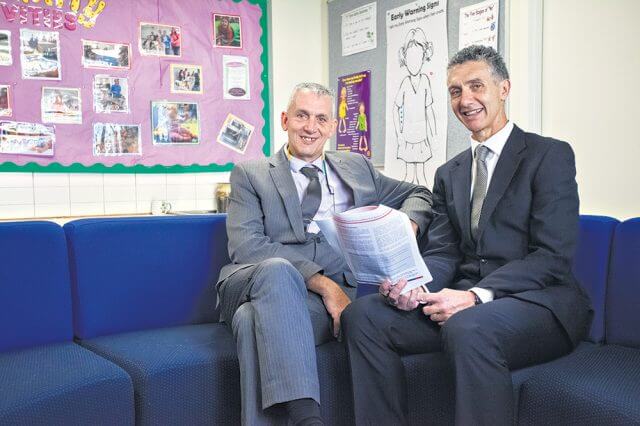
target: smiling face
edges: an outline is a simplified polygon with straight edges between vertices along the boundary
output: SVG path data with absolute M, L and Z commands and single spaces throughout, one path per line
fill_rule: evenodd
M 288 144 L 289 152 L 295 157 L 307 162 L 311 162 L 320 157 L 325 143 L 334 133 L 337 122 L 332 115 L 332 105 L 333 101 L 330 96 L 320 95 L 307 90 L 300 90 L 296 94 L 287 111 L 282 113 L 281 120 L 282 129 L 288 133 Z
M 497 77 L 492 74 L 490 66 L 485 61 L 469 61 L 452 67 L 448 72 L 448 87 L 453 111 L 463 125 L 472 132 L 472 137 L 477 141 L 482 142 L 496 133 L 506 125 L 507 119 L 504 105 L 510 90 L 510 83 L 508 79 L 500 81 Z

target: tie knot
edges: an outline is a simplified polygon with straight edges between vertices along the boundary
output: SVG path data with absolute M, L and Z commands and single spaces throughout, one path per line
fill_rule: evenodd
M 489 148 L 483 145 L 478 145 L 475 150 L 475 153 L 477 160 L 484 162 L 491 151 Z
M 313 166 L 305 166 L 300 169 L 300 172 L 304 175 L 310 180 L 314 179 L 318 179 L 318 171 L 317 167 Z

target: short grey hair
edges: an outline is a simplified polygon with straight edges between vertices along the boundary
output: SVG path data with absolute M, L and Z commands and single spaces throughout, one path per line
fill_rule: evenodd
M 459 50 L 450 60 L 446 69 L 449 70 L 453 67 L 471 61 L 482 61 L 488 64 L 494 77 L 501 81 L 509 79 L 509 74 L 505 63 L 501 55 L 496 50 L 488 46 L 472 45 Z
M 293 90 L 289 99 L 287 106 L 287 110 L 289 110 L 293 104 L 296 94 L 301 91 L 311 92 L 319 96 L 327 96 L 331 98 L 331 103 L 335 109 L 335 96 L 333 91 L 325 86 L 318 83 L 310 82 L 303 82 L 296 85 Z

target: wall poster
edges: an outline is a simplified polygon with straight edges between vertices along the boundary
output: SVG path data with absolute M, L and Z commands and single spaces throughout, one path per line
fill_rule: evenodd
M 448 97 L 446 87 L 446 70 L 448 58 L 446 0 L 429 1 L 419 0 L 388 11 L 386 15 L 387 41 L 386 122 L 390 123 L 386 128 L 385 161 L 385 173 L 396 178 L 432 188 L 436 169 L 446 161 L 446 142 Z

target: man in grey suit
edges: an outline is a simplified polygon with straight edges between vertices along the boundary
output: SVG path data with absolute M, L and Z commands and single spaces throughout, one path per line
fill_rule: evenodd
M 337 122 L 333 115 L 333 96 L 329 90 L 318 84 L 304 83 L 295 87 L 286 112 L 281 115 L 282 129 L 288 133 L 288 144 L 272 157 L 236 165 L 231 174 L 231 190 L 227 221 L 230 257 L 233 263 L 222 268 L 218 282 L 222 321 L 232 326 L 240 362 L 243 424 L 265 424 L 284 419 L 274 416 L 274 411 L 285 413 L 292 424 L 321 424 L 318 375 L 316 369 L 315 346 L 338 336 L 342 310 L 355 298 L 356 284 L 342 256 L 331 248 L 314 221 L 354 207 L 382 204 L 399 209 L 408 215 L 417 234 L 426 230 L 430 219 L 431 194 L 426 188 L 388 178 L 379 173 L 366 158 L 355 153 L 323 152 L 324 145 L 334 132 Z
M 591 316 L 588 298 L 572 276 L 571 268 L 578 230 L 578 199 L 573 151 L 567 143 L 523 131 L 507 120 L 504 105 L 510 90 L 509 76 L 502 58 L 490 47 L 472 46 L 459 51 L 448 65 L 448 88 L 454 113 L 471 133 L 470 148 L 450 160 L 437 170 L 433 192 L 433 220 L 427 234 L 428 243 L 422 255 L 433 276 L 427 293 L 419 289 L 399 295 L 406 282 L 381 284 L 378 295 L 357 300 L 344 311 L 342 318 L 352 371 L 356 423 L 369 425 L 406 424 L 407 400 L 403 366 L 399 353 L 424 353 L 442 350 L 453 368 L 455 385 L 455 422 L 459 425 L 511 425 L 514 420 L 514 398 L 510 370 L 548 361 L 567 353 L 587 334 Z

